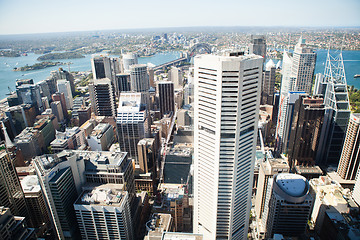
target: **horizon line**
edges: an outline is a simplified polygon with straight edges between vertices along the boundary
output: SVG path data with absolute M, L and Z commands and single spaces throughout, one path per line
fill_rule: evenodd
M 123 31 L 130 31 L 151 30 L 160 30 L 181 29 L 185 29 L 206 28 L 271 28 L 282 28 L 284 29 L 289 28 L 298 29 L 296 28 L 319 29 L 328 29 L 332 28 L 345 29 L 360 29 L 360 25 L 358 26 L 340 26 L 342 25 L 336 26 L 300 26 L 302 25 L 296 26 L 297 25 L 291 26 L 276 25 L 272 26 L 264 26 L 256 25 L 258 26 L 240 25 L 230 25 L 226 26 L 187 26 L 165 27 L 148 27 L 130 28 L 108 29 L 85 30 L 62 31 L 56 32 L 44 32 L 22 33 L 10 33 L 0 34 L 0 37 L 4 37 L 26 35 L 52 34 L 67 33 L 82 33 L 101 32 L 118 31 L 116 32 Z

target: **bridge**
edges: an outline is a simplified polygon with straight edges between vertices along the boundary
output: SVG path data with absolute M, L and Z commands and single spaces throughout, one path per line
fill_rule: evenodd
M 162 64 L 157 66 L 152 69 L 156 70 L 154 71 L 159 70 L 166 67 L 175 65 L 179 63 L 187 61 L 188 59 L 184 57 L 178 59 Z
M 182 57 L 178 59 L 162 64 L 153 68 L 155 71 L 158 70 L 162 69 L 169 66 L 173 66 L 182 62 L 190 61 L 190 59 L 196 55 L 196 52 L 198 52 L 201 50 L 209 54 L 211 53 L 211 47 L 209 44 L 205 43 L 198 43 L 191 47 L 191 48 L 188 53 L 188 57 Z

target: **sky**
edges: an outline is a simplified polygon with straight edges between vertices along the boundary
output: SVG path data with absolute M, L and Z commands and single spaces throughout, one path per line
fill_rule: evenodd
M 178 1 L 170 0 L 65 0 L 58 1 L 51 0 L 0 0 L 0 35 L 35 33 L 82 31 L 117 29 L 153 28 L 174 27 L 215 26 L 306 26 L 314 27 L 344 26 L 355 27 L 360 27 L 360 0 L 246 0 L 182 0 Z

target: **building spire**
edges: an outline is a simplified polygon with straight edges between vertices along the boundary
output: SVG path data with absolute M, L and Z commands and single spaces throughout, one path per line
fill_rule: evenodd
M 6 128 L 4 122 L 0 122 L 2 123 L 2 127 L 5 139 L 5 144 L 7 149 L 13 148 L 15 146 L 11 140 L 6 130 Z

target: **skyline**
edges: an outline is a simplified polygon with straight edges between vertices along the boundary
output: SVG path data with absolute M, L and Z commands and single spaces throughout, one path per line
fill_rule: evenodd
M 259 1 L 255 4 L 249 2 L 230 0 L 219 2 L 210 2 L 202 0 L 195 2 L 188 0 L 182 1 L 181 4 L 174 2 L 167 2 L 162 0 L 154 2 L 140 0 L 136 2 L 119 2 L 111 0 L 101 4 L 93 0 L 71 2 L 67 0 L 62 1 L 62 6 L 57 2 L 39 0 L 29 1 L 17 0 L 13 1 L 0 0 L 0 35 L 61 32 L 94 31 L 124 29 L 168 28 L 189 27 L 211 27 L 232 26 L 267 27 L 360 27 L 360 16 L 356 13 L 360 8 L 360 2 L 355 0 L 340 1 L 336 0 L 314 2 L 307 0 L 297 5 L 284 0 L 273 3 L 263 0 Z

